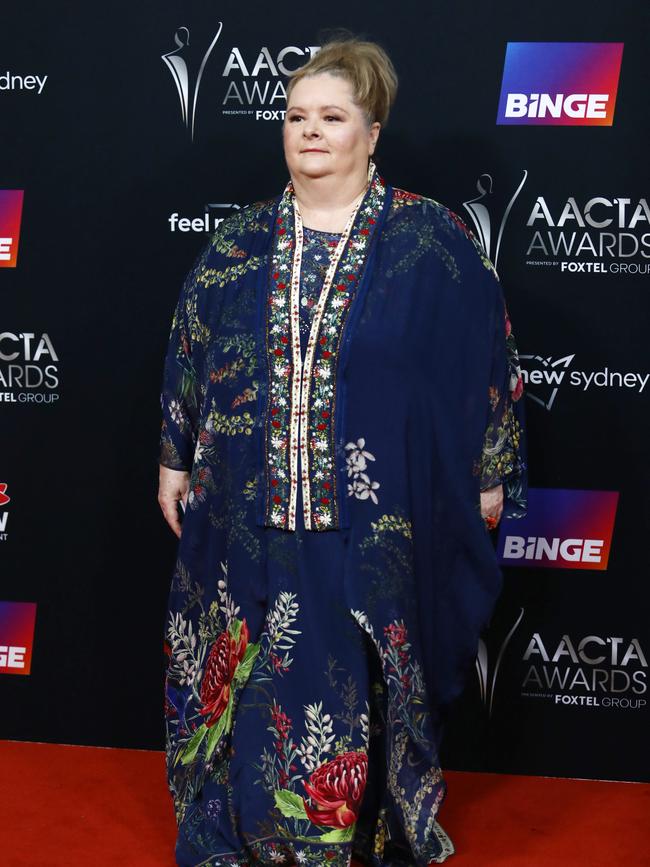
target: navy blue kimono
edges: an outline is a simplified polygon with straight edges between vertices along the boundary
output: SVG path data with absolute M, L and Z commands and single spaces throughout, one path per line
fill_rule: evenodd
M 220 224 L 185 281 L 173 319 L 163 378 L 161 464 L 192 475 L 169 601 L 165 702 L 168 780 L 178 822 L 178 865 L 308 864 L 347 867 L 352 857 L 373 866 L 442 863 L 455 849 L 436 818 L 447 788 L 437 759 L 445 711 L 462 690 L 476 655 L 479 635 L 488 622 L 503 581 L 480 509 L 480 491 L 503 483 L 506 516 L 525 513 L 526 472 L 520 374 L 516 348 L 497 275 L 477 240 L 457 216 L 435 201 L 391 187 L 374 173 L 328 293 L 320 290 L 336 235 L 306 230 L 298 298 L 290 280 L 296 240 L 291 183 L 277 199 L 247 206 Z

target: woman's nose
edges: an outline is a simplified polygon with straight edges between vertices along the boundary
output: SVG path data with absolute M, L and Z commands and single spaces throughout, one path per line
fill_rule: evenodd
M 311 138 L 320 135 L 318 124 L 314 121 L 306 120 L 303 127 L 303 136 Z

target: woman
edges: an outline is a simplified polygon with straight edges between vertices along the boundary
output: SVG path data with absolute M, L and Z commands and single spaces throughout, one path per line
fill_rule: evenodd
M 348 40 L 329 43 L 290 79 L 283 139 L 290 181 L 281 197 L 241 209 L 217 229 L 185 282 L 174 317 L 164 375 L 160 505 L 180 541 L 168 609 L 166 698 L 168 778 L 179 826 L 176 854 L 178 865 L 350 863 L 350 857 L 375 865 L 440 863 L 455 850 L 436 818 L 446 791 L 437 756 L 444 711 L 461 691 L 502 582 L 487 527 L 524 510 L 524 463 L 520 413 L 521 378 L 499 283 L 489 260 L 459 218 L 435 201 L 391 187 L 379 175 L 371 159 L 397 88 L 394 70 L 383 50 L 373 43 Z M 186 505 L 181 536 L 177 503 Z

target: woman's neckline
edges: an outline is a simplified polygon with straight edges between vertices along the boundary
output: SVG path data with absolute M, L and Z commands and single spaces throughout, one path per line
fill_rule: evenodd
M 339 237 L 344 233 L 340 232 L 334 232 L 323 230 L 315 229 L 307 226 L 303 226 L 303 230 L 310 233 L 315 234 L 333 236 Z

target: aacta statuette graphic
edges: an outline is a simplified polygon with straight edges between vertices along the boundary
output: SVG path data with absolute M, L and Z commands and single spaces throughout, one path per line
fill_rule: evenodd
M 484 200 L 493 193 L 493 178 L 487 173 L 481 174 L 476 183 L 476 187 L 479 194 L 476 198 L 463 202 L 463 205 L 470 215 L 474 224 L 476 231 L 484 249 L 496 269 L 504 230 L 512 208 L 527 179 L 527 170 L 524 170 L 522 179 L 510 200 L 505 210 L 500 223 L 495 248 L 492 252 L 492 220 L 487 204 Z
M 177 47 L 169 53 L 162 55 L 162 59 L 169 69 L 177 89 L 181 105 L 182 120 L 185 126 L 190 129 L 191 140 L 194 141 L 195 119 L 198 96 L 201 82 L 206 65 L 214 47 L 220 36 L 223 24 L 219 21 L 217 32 L 202 59 L 196 81 L 192 93 L 190 86 L 190 76 L 187 62 L 183 54 L 187 55 L 187 47 L 190 41 L 189 29 L 183 26 L 177 29 L 174 38 Z
M 496 681 L 502 658 L 509 642 L 524 616 L 524 608 L 522 607 L 516 620 L 503 641 L 499 650 L 492 674 L 491 682 L 489 682 L 489 660 L 487 647 L 483 639 L 479 639 L 478 653 L 475 662 L 479 685 L 481 700 L 488 712 L 488 718 L 491 718 Z

